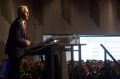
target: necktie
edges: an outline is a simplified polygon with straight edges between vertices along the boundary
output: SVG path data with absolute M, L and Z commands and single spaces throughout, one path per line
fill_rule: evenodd
M 26 22 L 24 20 L 23 25 L 23 27 L 25 35 L 26 37 Z

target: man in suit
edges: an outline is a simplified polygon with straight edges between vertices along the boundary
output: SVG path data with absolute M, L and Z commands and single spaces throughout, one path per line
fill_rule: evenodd
M 11 25 L 9 32 L 8 40 L 7 41 L 6 45 L 5 52 L 8 56 L 11 62 L 10 71 L 8 75 L 8 79 L 19 79 L 20 77 L 20 61 L 23 55 L 24 55 L 24 51 L 25 47 L 26 47 L 31 45 L 31 41 L 26 38 L 26 21 L 28 20 L 29 16 L 29 11 L 27 6 L 19 6 L 17 10 L 17 12 L 18 16 L 15 20 Z

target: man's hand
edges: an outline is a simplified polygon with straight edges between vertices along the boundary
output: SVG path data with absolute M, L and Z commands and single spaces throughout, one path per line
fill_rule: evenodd
M 25 44 L 26 42 L 27 46 L 30 46 L 31 45 L 31 41 L 29 40 L 25 40 Z

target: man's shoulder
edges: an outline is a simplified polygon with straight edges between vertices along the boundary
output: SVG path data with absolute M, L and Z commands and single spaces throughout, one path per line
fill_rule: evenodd
M 20 23 L 21 22 L 20 18 L 16 18 L 13 23 Z
M 16 18 L 11 25 L 12 25 L 12 26 L 21 24 L 21 22 L 19 18 Z

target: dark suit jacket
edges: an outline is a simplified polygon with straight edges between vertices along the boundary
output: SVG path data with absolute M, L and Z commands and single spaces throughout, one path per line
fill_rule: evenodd
M 7 56 L 13 56 L 20 57 L 24 54 L 24 50 L 27 45 L 26 46 L 25 40 L 26 38 L 25 33 L 23 29 L 22 20 L 20 18 L 16 18 L 14 22 L 12 23 L 10 28 L 9 33 L 8 39 L 6 44 L 5 53 L 9 55 Z

